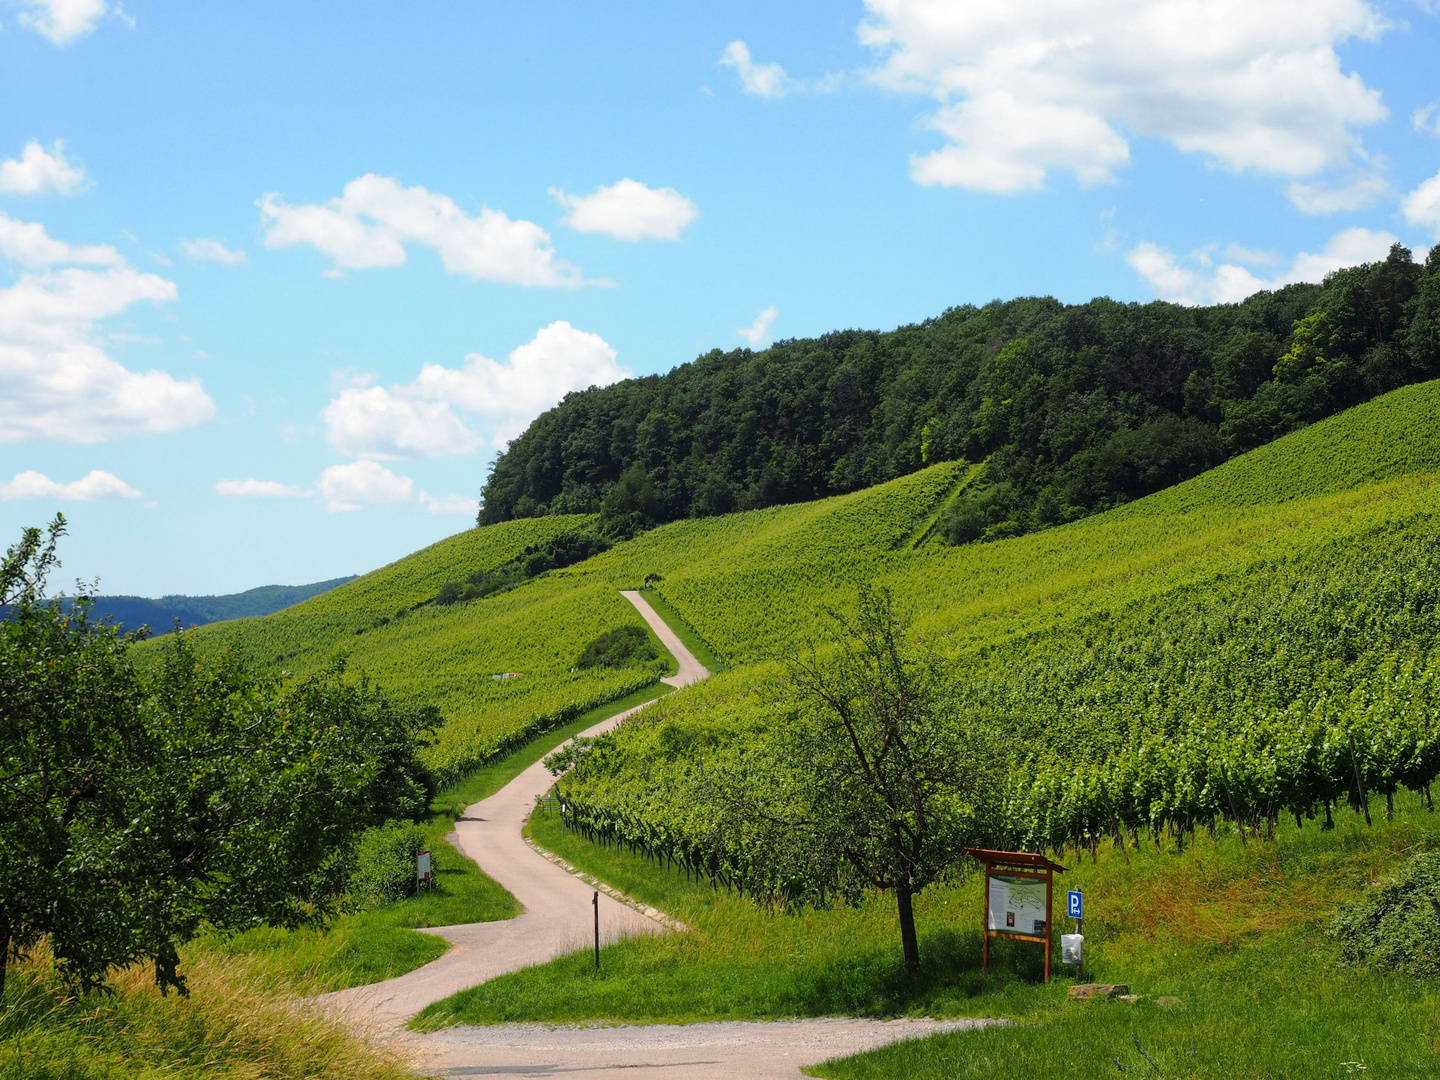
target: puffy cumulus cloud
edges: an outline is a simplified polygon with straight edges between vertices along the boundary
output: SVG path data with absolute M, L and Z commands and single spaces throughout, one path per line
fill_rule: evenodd
M 0 443 L 41 440 L 93 443 L 131 434 L 173 432 L 205 421 L 215 413 L 214 403 L 197 380 L 180 380 L 162 371 L 133 372 L 108 355 L 96 340 L 95 325 L 143 301 L 168 302 L 178 296 L 174 283 L 152 274 L 138 272 L 109 247 L 74 247 L 51 238 L 41 226 L 17 222 L 0 213 L 0 253 L 24 265 L 15 282 L 0 289 Z
M 1402 198 L 1401 211 L 1410 224 L 1430 229 L 1435 239 L 1440 242 L 1440 171 L 1435 176 L 1425 181 Z
M 562 223 L 579 232 L 604 234 L 623 241 L 635 242 L 647 239 L 678 241 L 684 229 L 698 217 L 698 209 L 692 200 L 672 188 L 653 189 L 640 182 L 626 178 L 610 186 L 599 188 L 588 196 L 572 195 L 555 188 L 550 189 L 553 197 L 569 210 Z
M 409 477 L 399 476 L 376 462 L 365 460 L 348 464 L 332 466 L 324 470 L 317 484 L 318 493 L 325 502 L 325 510 L 332 512 L 351 512 L 361 510 L 368 506 L 400 503 L 411 500 L 413 482 Z
M 438 515 L 456 515 L 474 518 L 478 515 L 479 505 L 477 500 L 468 496 L 457 494 L 434 496 L 422 491 L 418 500 L 427 507 L 430 513 Z
M 1253 253 L 1231 246 L 1225 254 L 1240 261 L 1215 264 L 1210 252 L 1203 250 L 1182 258 L 1153 243 L 1141 243 L 1127 254 L 1127 262 L 1150 283 L 1159 298 L 1186 305 L 1238 302 L 1263 289 L 1275 289 L 1297 282 L 1318 282 L 1335 270 L 1385 258 L 1397 238 L 1389 233 L 1356 227 L 1344 230 L 1333 236 L 1319 253 L 1298 253 L 1287 268 L 1269 278 L 1261 278 L 1239 260 L 1261 265 L 1275 261 L 1268 253 Z
M 1387 114 L 1378 93 L 1342 67 L 1335 46 L 1355 38 L 1376 40 L 1387 23 L 1365 0 L 1279 0 L 1259 5 L 1246 0 L 1085 0 L 1043 5 L 1006 0 L 977 4 L 922 0 L 866 0 L 870 13 L 860 29 L 861 40 L 882 54 L 873 78 L 898 91 L 928 94 L 940 103 L 928 123 L 948 139 L 943 149 L 912 157 L 912 176 L 919 182 L 1001 193 L 1038 189 L 1052 170 L 1068 170 L 1084 183 L 1106 182 L 1130 156 L 1126 132 L 1163 139 L 1185 152 L 1199 152 L 1230 168 L 1305 177 L 1347 162 L 1358 149 L 1353 127 L 1378 121 Z
M 751 326 L 736 329 L 737 335 L 748 342 L 751 348 L 762 348 L 768 345 L 771 340 L 770 330 L 779 313 L 777 307 L 771 306 L 759 312 Z
M 275 481 L 264 481 L 251 478 L 244 480 L 220 480 L 215 485 L 215 489 L 218 494 L 229 497 L 293 497 L 306 494 L 305 490 L 295 485 L 289 485 Z
M 420 455 L 433 457 L 470 452 L 478 448 L 482 442 L 450 408 L 449 402 L 417 398 L 408 387 L 369 386 L 343 389 L 323 410 L 328 443 L 349 456 L 381 460 Z
M 409 456 L 437 456 L 472 452 L 486 443 L 456 411 L 460 410 L 486 422 L 491 442 L 498 445 L 522 431 L 529 421 L 572 391 L 612 383 L 631 376 L 617 361 L 615 351 L 598 335 L 577 329 L 565 321 L 558 321 L 539 330 L 533 340 L 514 349 L 503 362 L 473 352 L 459 368 L 426 363 L 412 382 L 387 387 L 367 385 L 344 387 L 323 411 L 329 443 L 344 453 L 364 459 L 381 460 Z
M 33 30 L 57 45 L 63 45 L 92 31 L 99 20 L 111 10 L 105 0 L 19 0 L 24 10 L 17 16 L 20 24 Z
M 534 222 L 512 219 L 502 212 L 485 207 L 476 215 L 467 215 L 452 199 L 420 187 L 403 187 L 396 179 L 367 174 L 348 183 L 340 196 L 321 204 L 288 205 L 271 193 L 259 201 L 265 228 L 265 244 L 272 248 L 310 244 L 332 258 L 337 268 L 353 270 L 404 265 L 407 258 L 406 243 L 418 243 L 436 249 L 446 270 L 489 281 L 530 286 L 580 285 L 579 269 L 557 258 L 547 232 Z
M 66 160 L 62 142 L 56 141 L 47 152 L 38 141 L 33 140 L 24 146 L 19 158 L 0 161 L 0 193 L 24 195 L 55 194 L 68 195 L 80 190 L 86 181 L 83 170 Z
M 182 239 L 179 243 L 180 248 L 187 257 L 199 261 L 208 261 L 231 265 L 237 265 L 247 261 L 248 255 L 244 250 L 230 249 L 221 241 L 213 238 L 197 238 L 192 240 Z
M 51 499 L 65 501 L 88 501 L 111 498 L 139 499 L 143 494 L 111 473 L 100 470 L 93 470 L 80 479 L 69 483 L 58 482 L 37 471 L 20 472 L 8 482 L 0 483 L 0 499 L 7 500 L 38 499 Z
M 740 77 L 744 90 L 749 93 L 768 98 L 784 97 L 793 88 L 793 82 L 779 63 L 756 64 L 745 41 L 735 40 L 727 45 L 720 58 L 720 65 L 734 69 Z

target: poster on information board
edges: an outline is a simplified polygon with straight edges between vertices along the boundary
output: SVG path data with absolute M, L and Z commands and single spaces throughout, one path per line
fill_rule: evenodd
M 988 930 L 1000 933 L 1019 934 L 1045 937 L 1047 929 L 1047 883 L 1044 878 L 1029 876 L 1015 876 L 996 873 L 989 877 Z

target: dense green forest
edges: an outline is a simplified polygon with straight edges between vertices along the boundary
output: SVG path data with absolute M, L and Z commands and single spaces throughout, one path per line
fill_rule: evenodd
M 952 308 L 937 318 L 886 333 L 850 330 L 778 343 L 764 352 L 715 350 L 670 372 L 570 394 L 509 445 L 483 486 L 480 525 L 542 515 L 601 512 L 604 531 L 622 537 L 663 522 L 795 502 L 858 490 L 945 460 L 984 462 L 986 467 L 946 512 L 939 531 L 954 543 L 1018 534 L 1086 516 L 1170 486 L 1290 431 L 1403 385 L 1440 376 L 1440 247 L 1421 265 L 1398 243 L 1384 261 L 1335 272 L 1320 285 L 1297 284 L 1229 305 L 1124 304 L 1103 298 L 1068 306 L 1048 296 Z

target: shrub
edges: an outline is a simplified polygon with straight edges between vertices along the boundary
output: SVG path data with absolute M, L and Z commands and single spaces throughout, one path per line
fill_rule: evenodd
M 447 581 L 441 587 L 435 599 L 435 603 L 439 605 L 450 605 L 459 601 L 462 596 L 462 586 L 459 582 Z
M 1426 977 L 1440 975 L 1440 853 L 1433 852 L 1414 855 L 1394 877 L 1371 886 L 1360 901 L 1344 905 L 1331 922 L 1329 935 L 1340 944 L 1345 963 L 1358 966 L 1370 966 Z
M 568 567 L 608 550 L 612 545 L 606 540 L 592 533 L 584 532 L 568 532 L 560 534 L 541 544 L 527 547 L 518 559 L 526 579 L 552 570 Z
M 390 822 L 382 826 L 370 828 L 363 833 L 358 843 L 356 866 L 349 883 L 350 904 L 358 908 L 393 902 L 414 895 L 417 887 L 415 858 L 419 852 L 426 849 L 427 843 L 424 829 L 415 824 Z
M 633 625 L 626 625 L 609 630 L 588 644 L 575 665 L 583 670 L 600 666 L 615 668 L 659 659 L 659 653 L 643 629 Z

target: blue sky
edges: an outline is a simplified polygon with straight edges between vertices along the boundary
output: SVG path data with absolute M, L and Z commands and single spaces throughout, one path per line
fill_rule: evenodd
M 113 593 L 223 592 L 365 571 L 468 525 L 490 459 L 529 419 L 574 387 L 668 369 L 707 351 L 849 327 L 890 328 L 963 304 L 1022 294 L 1213 302 L 1378 256 L 1396 237 L 1419 251 L 1440 239 L 1440 6 L 1355 0 L 1071 0 L 1064 4 L 924 0 L 775 4 L 155 4 L 134 0 L 0 0 L 0 529 L 7 541 L 61 509 L 72 522 L 64 569 Z

